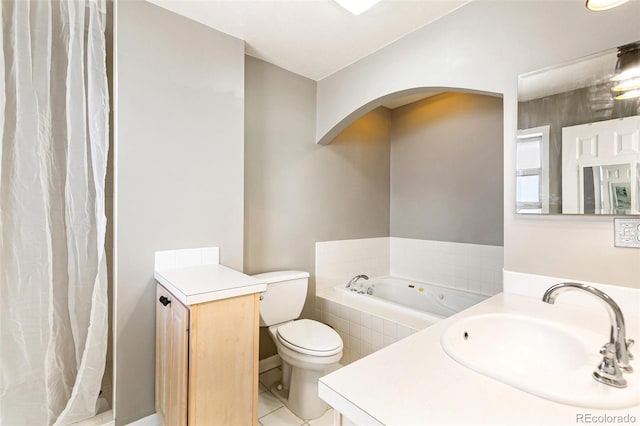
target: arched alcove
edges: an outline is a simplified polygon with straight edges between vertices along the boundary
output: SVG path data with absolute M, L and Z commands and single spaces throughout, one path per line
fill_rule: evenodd
M 325 145 L 329 144 L 344 130 L 360 118 L 377 108 L 382 107 L 393 109 L 419 101 L 423 99 L 447 92 L 457 92 L 478 94 L 502 98 L 501 94 L 468 88 L 456 87 L 423 86 L 419 87 L 409 88 L 389 93 L 367 102 L 347 115 L 321 137 L 317 141 L 318 144 Z
M 336 136 L 326 140 L 327 147 L 332 143 L 341 144 L 359 129 L 368 128 L 373 108 L 384 116 L 387 124 L 378 129 L 386 134 L 362 133 L 372 140 L 386 139 L 388 153 L 389 235 L 394 237 L 496 246 L 503 246 L 503 183 L 504 113 L 502 96 L 482 91 L 443 87 L 423 87 L 396 92 L 379 98 L 356 110 L 332 129 Z M 365 171 L 374 166 L 367 163 L 359 166 Z

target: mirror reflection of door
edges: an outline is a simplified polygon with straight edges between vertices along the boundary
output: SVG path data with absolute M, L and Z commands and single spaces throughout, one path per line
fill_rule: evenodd
M 638 164 L 640 164 L 640 115 L 562 128 L 562 213 L 579 214 L 640 214 L 640 176 L 638 172 Z
M 582 168 L 582 189 L 579 193 L 584 214 L 611 214 L 618 215 L 633 214 L 638 212 L 638 194 L 633 195 L 631 188 L 631 183 L 634 178 L 632 171 L 636 165 L 629 163 L 612 165 L 588 166 Z M 636 182 L 638 177 L 635 172 Z

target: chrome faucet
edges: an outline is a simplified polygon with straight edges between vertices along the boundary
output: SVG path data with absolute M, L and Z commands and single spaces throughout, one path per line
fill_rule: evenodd
M 358 281 L 358 280 L 363 279 L 367 280 L 370 278 L 366 275 L 362 274 L 361 275 L 357 275 L 355 276 L 347 283 L 346 288 L 351 290 L 352 291 L 357 291 L 360 293 L 364 293 L 364 292 L 361 288 L 359 289 L 356 285 Z
M 602 347 L 599 353 L 603 355 L 603 359 L 598 368 L 593 374 L 594 379 L 605 384 L 616 387 L 626 387 L 627 383 L 623 376 L 623 372 L 630 373 L 634 371 L 629 362 L 633 357 L 629 350 L 635 341 L 631 339 L 626 339 L 626 330 L 624 318 L 621 310 L 615 301 L 605 293 L 591 286 L 578 283 L 567 282 L 554 285 L 547 290 L 543 296 L 542 301 L 548 303 L 553 304 L 559 294 L 571 290 L 581 290 L 593 295 L 603 302 L 607 310 L 611 323 L 609 342 Z

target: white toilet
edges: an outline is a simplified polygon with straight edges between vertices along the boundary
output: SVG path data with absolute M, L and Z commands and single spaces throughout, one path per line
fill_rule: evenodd
M 306 299 L 309 273 L 300 271 L 279 271 L 260 274 L 253 276 L 267 283 L 267 288 L 260 303 L 260 326 L 267 326 L 276 346 L 282 362 L 283 381 L 281 386 L 277 386 L 272 390 L 293 413 L 303 419 L 311 419 L 321 416 L 328 407 L 318 396 L 318 379 L 339 367 L 338 363 L 342 356 L 343 342 L 337 332 L 330 327 L 317 321 L 306 319 L 296 320 L 301 313 Z

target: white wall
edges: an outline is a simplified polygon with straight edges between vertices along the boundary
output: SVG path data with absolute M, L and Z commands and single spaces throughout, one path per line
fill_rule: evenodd
M 220 247 L 221 263 L 237 269 L 243 267 L 243 218 L 244 46 L 243 42 L 145 2 L 118 2 L 116 15 L 115 184 L 115 314 L 116 318 L 115 387 L 116 425 L 125 424 L 154 412 L 155 312 L 154 251 L 211 246 Z
M 578 217 L 536 217 L 515 215 L 514 141 L 517 127 L 517 76 L 522 73 L 546 67 L 640 39 L 640 1 L 634 0 L 616 9 L 599 13 L 589 12 L 582 1 L 490 1 L 474 1 L 437 21 L 336 73 L 318 82 L 316 121 L 316 140 L 324 142 L 352 120 L 354 111 L 363 112 L 362 107 L 385 95 L 415 87 L 457 87 L 492 93 L 502 93 L 504 101 L 504 227 L 505 269 L 640 288 L 640 250 L 613 248 L 612 218 Z

